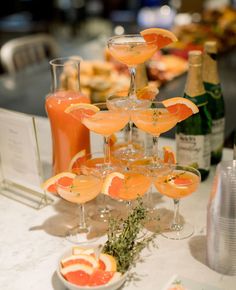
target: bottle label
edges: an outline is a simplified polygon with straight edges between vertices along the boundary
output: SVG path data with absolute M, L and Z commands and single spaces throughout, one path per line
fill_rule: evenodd
M 206 90 L 210 97 L 214 98 L 215 99 L 220 99 L 222 96 L 221 87 L 219 82 L 219 84 L 215 84 L 204 82 L 204 85 Z
M 188 99 L 194 103 L 195 103 L 195 105 L 199 107 L 207 104 L 208 100 L 207 102 L 207 95 L 205 94 L 197 96 L 190 96 L 186 94 L 185 93 L 183 97 L 187 99 Z
M 221 118 L 217 120 L 212 120 L 212 126 L 211 143 L 211 152 L 218 151 L 222 150 L 224 142 L 224 134 L 225 122 L 225 118 Z
M 185 164 L 196 168 L 208 170 L 210 169 L 211 152 L 210 143 L 210 134 L 204 135 L 186 135 L 182 133 L 178 133 L 180 134 L 176 134 L 176 142 L 177 146 L 176 150 L 177 154 L 177 159 L 178 163 Z

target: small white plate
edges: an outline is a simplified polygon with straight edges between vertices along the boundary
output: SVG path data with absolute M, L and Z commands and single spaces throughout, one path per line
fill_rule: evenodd
M 98 286 L 79 286 L 71 283 L 64 278 L 61 273 L 61 266 L 60 261 L 65 258 L 71 255 L 72 247 L 71 248 L 64 252 L 61 256 L 58 262 L 57 271 L 56 271 L 58 276 L 61 281 L 65 286 L 66 287 L 71 290 L 114 290 L 118 289 L 125 281 L 127 277 L 128 273 L 127 271 L 125 274 L 124 274 L 117 280 L 109 284 L 109 283 L 104 285 Z M 88 245 L 88 248 L 92 248 L 91 246 L 89 247 Z

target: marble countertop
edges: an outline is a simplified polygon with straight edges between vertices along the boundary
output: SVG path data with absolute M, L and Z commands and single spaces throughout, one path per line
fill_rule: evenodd
M 68 202 L 56 198 L 54 202 L 38 210 L 27 206 L 0 194 L 0 274 L 0 289 L 9 290 L 66 290 L 55 273 L 59 257 L 71 245 L 64 237 L 67 227 L 76 221 L 76 207 Z M 180 210 L 186 220 L 192 223 L 195 227 L 195 232 L 193 236 L 187 239 L 179 241 L 165 239 L 160 234 L 156 238 L 157 248 L 144 249 L 142 253 L 143 260 L 132 270 L 139 276 L 139 280 L 126 282 L 122 289 L 132 290 L 139 289 L 153 290 L 154 289 L 161 290 L 174 274 L 212 285 L 224 290 L 235 290 L 236 276 L 225 276 L 210 269 L 206 264 L 205 258 L 206 242 L 206 209 L 216 167 L 212 167 L 209 178 L 201 184 L 197 192 L 182 200 Z M 158 197 L 155 204 L 157 211 L 173 209 L 172 201 L 165 197 Z M 171 139 L 160 138 L 160 145 L 174 145 Z M 224 159 L 232 159 L 232 150 L 224 149 Z M 93 149 L 96 149 L 101 141 L 92 136 Z M 44 152 L 46 157 L 51 154 Z M 102 236 L 101 241 L 106 239 Z M 92 208 L 88 206 L 88 211 Z

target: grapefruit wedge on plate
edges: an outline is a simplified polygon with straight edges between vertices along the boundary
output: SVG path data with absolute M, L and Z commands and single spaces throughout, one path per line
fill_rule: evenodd
M 59 184 L 66 187 L 72 185 L 73 181 L 73 180 L 76 176 L 76 174 L 69 172 L 62 172 L 48 179 L 41 185 L 42 189 L 49 193 L 57 195 L 57 184 Z
M 58 263 L 57 272 L 59 278 L 66 288 L 73 290 L 115 290 L 119 288 L 125 281 L 128 273 L 121 274 L 120 272 L 117 272 L 116 261 L 114 257 L 108 254 L 100 253 L 99 257 L 95 256 L 96 251 L 97 253 L 97 247 L 93 248 L 89 247 L 79 247 L 75 246 L 65 252 L 65 254 L 61 256 Z
M 81 254 L 77 255 L 72 255 L 61 260 L 61 264 L 63 268 L 65 268 L 72 265 L 77 264 L 81 264 L 95 268 L 97 268 L 99 267 L 99 263 L 98 262 L 92 255 L 86 254 Z
M 61 269 L 61 273 L 64 278 L 71 283 L 80 286 L 84 286 L 89 284 L 90 280 L 90 276 L 93 274 L 94 270 L 92 267 L 82 264 L 75 264 Z
M 170 31 L 165 29 L 157 28 L 149 28 L 140 32 L 141 36 L 147 41 L 151 41 L 156 40 L 156 42 L 158 49 L 160 49 L 172 43 L 177 41 L 177 37 Z
M 198 113 L 199 111 L 198 107 L 191 101 L 190 100 L 183 97 L 173 97 L 175 98 L 170 98 L 163 101 L 164 106 L 171 112 L 174 111 L 176 111 L 176 107 L 178 108 L 179 112 L 179 121 L 177 122 L 180 122 L 186 119 L 192 115 Z

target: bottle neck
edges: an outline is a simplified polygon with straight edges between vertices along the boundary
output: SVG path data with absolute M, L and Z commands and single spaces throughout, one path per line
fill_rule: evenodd
M 79 92 L 80 90 L 80 77 L 79 79 L 80 73 L 80 66 L 79 62 L 65 61 L 65 62 L 60 64 L 60 65 L 52 63 L 51 64 L 51 89 L 52 93 L 54 93 L 60 91 L 68 91 Z
M 185 87 L 185 94 L 191 97 L 199 96 L 205 94 L 205 91 L 202 78 L 202 65 L 200 64 L 193 64 L 189 66 L 189 67 L 186 84 Z
M 205 52 L 203 55 L 203 81 L 207 83 L 218 84 L 219 84 L 219 80 L 218 69 L 217 65 L 216 54 Z

